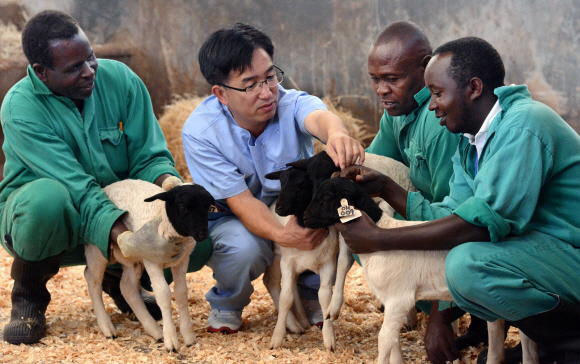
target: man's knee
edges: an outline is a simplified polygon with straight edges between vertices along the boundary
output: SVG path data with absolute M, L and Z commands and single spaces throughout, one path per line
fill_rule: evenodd
M 452 249 L 447 256 L 445 264 L 447 283 L 451 291 L 463 296 L 465 293 L 473 290 L 475 282 L 480 281 L 480 277 L 482 267 L 480 258 L 482 254 L 478 253 L 481 243 L 464 243 Z
M 29 183 L 22 187 L 28 189 L 24 192 L 26 193 L 27 214 L 30 218 L 40 222 L 44 221 L 48 223 L 53 219 L 62 219 L 73 206 L 70 194 L 63 184 L 55 180 L 43 178 Z

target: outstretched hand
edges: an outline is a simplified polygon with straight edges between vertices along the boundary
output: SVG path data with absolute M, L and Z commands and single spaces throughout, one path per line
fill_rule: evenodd
M 351 165 L 355 165 L 357 162 L 362 165 L 365 155 L 365 151 L 360 142 L 345 134 L 336 133 L 328 137 L 326 152 L 332 159 L 337 167 L 343 169 Z
M 363 254 L 378 251 L 375 245 L 376 242 L 374 238 L 376 235 L 377 229 L 385 231 L 386 230 L 378 228 L 372 219 L 363 211 L 361 211 L 362 216 L 356 219 L 346 223 L 336 223 L 334 226 L 338 232 L 342 234 L 345 242 L 349 247 L 350 251 L 355 254 Z
M 384 189 L 387 182 L 388 177 L 370 168 L 362 166 L 352 165 L 354 166 L 347 167 L 340 172 L 339 176 L 347 178 L 357 183 L 370 195 L 374 197 L 379 196 Z

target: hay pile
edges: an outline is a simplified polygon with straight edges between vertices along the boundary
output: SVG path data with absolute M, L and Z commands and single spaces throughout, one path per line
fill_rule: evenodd
M 159 118 L 159 122 L 168 144 L 168 147 L 176 163 L 176 168 L 185 181 L 192 181 L 186 164 L 181 137 L 181 133 L 183 125 L 188 117 L 193 111 L 207 96 L 197 97 L 188 95 L 181 97 L 176 97 L 173 102 L 165 107 L 163 115 Z M 345 123 L 352 137 L 360 142 L 366 148 L 374 136 L 369 130 L 364 121 L 353 117 L 351 113 L 340 106 L 337 106 L 335 101 L 328 97 L 321 99 L 327 105 L 328 110 L 339 116 Z M 325 146 L 315 139 L 314 150 L 315 154 L 325 149 Z
M 130 320 L 119 312 L 110 298 L 104 294 L 105 306 L 117 329 L 118 338 L 113 340 L 104 338 L 98 328 L 83 275 L 83 267 L 64 268 L 47 284 L 53 298 L 47 310 L 48 334 L 39 344 L 15 346 L 0 340 L 0 363 L 61 363 L 65 364 L 78 363 L 256 363 L 372 363 L 378 355 L 377 340 L 382 321 L 382 315 L 377 309 L 373 297 L 367 287 L 361 268 L 355 264 L 348 275 L 345 291 L 345 302 L 339 318 L 334 324 L 337 338 L 337 350 L 333 353 L 325 352 L 320 329 L 313 327 L 302 335 L 288 334 L 282 348 L 275 350 L 269 350 L 269 341 L 276 322 L 276 310 L 260 278 L 254 282 L 255 290 L 250 305 L 243 311 L 243 330 L 234 335 L 210 334 L 206 330 L 209 307 L 204 295 L 214 283 L 210 269 L 206 267 L 199 272 L 188 274 L 187 279 L 189 290 L 189 308 L 198 340 L 197 344 L 191 348 L 181 347 L 178 353 L 167 353 L 161 344 L 147 336 L 139 323 Z M 425 363 L 426 354 L 423 348 L 423 338 L 425 327 L 425 315 L 420 313 L 418 329 L 400 334 L 403 353 L 408 363 Z M 12 259 L 0 248 L 0 328 L 9 321 L 11 307 L 10 294 L 14 283 L 9 276 Z M 481 348 L 471 348 L 463 353 L 463 363 L 474 363 Z M 511 330 L 508 345 L 513 347 L 517 342 L 517 335 Z M 460 330 L 465 331 L 468 318 L 461 318 Z M 177 323 L 177 306 L 173 305 L 173 320 Z
M 191 182 L 191 176 L 187 167 L 183 149 L 181 134 L 185 121 L 194 110 L 207 96 L 198 97 L 185 95 L 184 97 L 175 97 L 174 102 L 164 107 L 164 113 L 159 119 L 159 123 L 166 139 L 170 151 L 176 163 L 176 169 L 183 178 L 185 182 Z
M 9 24 L 7 25 L 0 21 L 0 59 L 12 58 L 23 55 L 21 40 L 21 33 L 14 24 Z

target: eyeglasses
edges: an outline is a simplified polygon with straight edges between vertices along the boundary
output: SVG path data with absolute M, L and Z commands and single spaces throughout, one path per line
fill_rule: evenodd
M 260 93 L 262 89 L 263 84 L 266 83 L 268 87 L 272 88 L 280 84 L 283 80 L 284 71 L 275 65 L 273 66 L 276 70 L 275 74 L 267 77 L 264 81 L 256 82 L 245 88 L 237 88 L 229 86 L 224 84 L 220 84 L 220 86 L 230 89 L 242 92 L 246 92 L 246 94 L 251 95 L 256 95 Z

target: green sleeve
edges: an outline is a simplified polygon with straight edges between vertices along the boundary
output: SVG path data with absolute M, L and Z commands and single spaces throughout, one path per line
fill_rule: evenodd
M 167 143 L 153 111 L 149 94 L 143 82 L 130 70 L 126 69 L 128 81 L 130 86 L 127 101 L 127 115 L 124 130 L 126 136 L 129 160 L 129 178 L 145 180 L 153 183 L 160 175 L 167 173 L 179 177 L 178 172 L 174 169 L 175 163 L 167 147 Z
M 397 138 L 394 131 L 393 120 L 385 111 L 380 122 L 380 129 L 370 145 L 366 150 L 366 152 L 392 158 L 402 163 L 405 163 L 398 145 Z
M 104 256 L 108 258 L 109 235 L 113 222 L 125 212 L 117 208 L 107 197 L 93 176 L 87 174 L 69 146 L 55 134 L 53 130 L 42 122 L 43 118 L 33 110 L 28 109 L 12 115 L 22 115 L 22 119 L 11 119 L 4 122 L 4 131 L 6 140 L 10 140 L 13 153 L 30 172 L 22 172 L 35 175 L 30 179 L 47 178 L 61 182 L 69 192 L 75 208 L 81 216 L 81 228 L 79 234 L 84 241 L 98 246 Z

